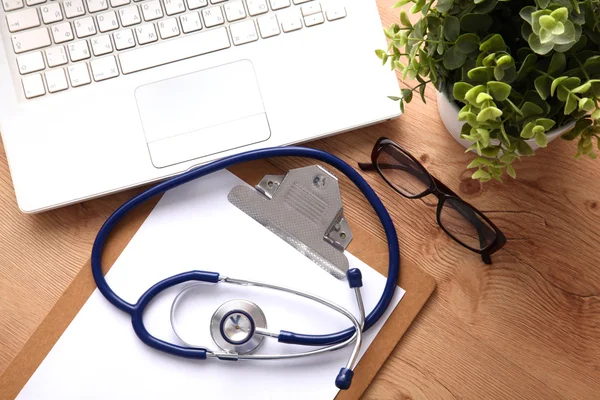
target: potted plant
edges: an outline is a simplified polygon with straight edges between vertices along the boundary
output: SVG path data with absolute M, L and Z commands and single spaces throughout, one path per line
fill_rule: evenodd
M 533 142 L 544 148 L 550 139 L 561 134 L 564 140 L 578 140 L 576 158 L 585 155 L 596 159 L 594 145 L 600 147 L 600 0 L 400 0 L 395 7 L 413 3 L 409 13 L 422 15 L 411 19 L 403 8 L 398 22 L 384 31 L 390 42 L 388 49 L 375 51 L 378 57 L 402 74 L 403 79 L 417 80 L 416 86 L 401 89 L 402 97 L 389 97 L 398 102 L 401 109 L 412 100 L 414 92 L 419 92 L 424 102 L 425 85 L 432 83 L 438 91 L 440 110 L 445 103 L 455 109 L 454 122 L 460 124 L 460 135 L 478 155 L 468 167 L 477 168 L 472 177 L 485 182 L 493 178 L 500 181 L 504 170 L 514 179 L 515 172 L 511 164 L 522 156 L 534 155 Z

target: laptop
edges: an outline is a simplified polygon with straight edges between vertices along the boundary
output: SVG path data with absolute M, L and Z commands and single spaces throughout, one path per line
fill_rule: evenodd
M 0 127 L 19 206 L 23 212 L 38 212 L 123 190 L 168 177 L 215 159 L 247 150 L 300 143 L 390 119 L 399 115 L 397 104 L 386 97 L 400 92 L 396 78 L 375 56 L 373 51 L 386 45 L 375 0 L 0 0 Z

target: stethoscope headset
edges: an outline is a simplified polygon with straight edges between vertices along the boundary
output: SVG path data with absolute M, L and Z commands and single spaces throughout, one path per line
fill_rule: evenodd
M 340 349 L 354 343 L 354 348 L 346 366 L 341 369 L 336 379 L 336 386 L 344 390 L 350 387 L 362 340 L 362 333 L 372 327 L 382 316 L 389 305 L 396 287 L 399 273 L 400 255 L 396 232 L 389 214 L 374 191 L 359 173 L 341 159 L 321 150 L 299 147 L 285 147 L 255 150 L 227 157 L 193 169 L 158 184 L 131 199 L 114 212 L 99 230 L 92 249 L 91 263 L 93 276 L 99 290 L 110 303 L 131 316 L 134 331 L 141 341 L 153 348 L 175 356 L 194 359 L 216 358 L 223 360 L 240 360 L 245 359 L 266 360 L 305 357 Z M 209 174 L 241 163 L 271 157 L 302 157 L 314 159 L 331 165 L 348 177 L 364 195 L 376 213 L 384 229 L 388 244 L 389 260 L 388 274 L 383 293 L 374 308 L 366 317 L 360 292 L 362 281 L 361 272 L 355 268 L 348 270 L 347 277 L 350 287 L 355 293 L 360 315 L 358 319 L 350 312 L 326 299 L 291 288 L 223 276 L 218 273 L 197 270 L 181 273 L 162 280 L 151 287 L 133 305 L 120 297 L 109 286 L 102 271 L 102 254 L 107 238 L 116 225 L 132 210 L 146 201 L 176 187 Z M 216 311 L 211 320 L 211 332 L 214 340 L 221 350 L 217 351 L 183 341 L 185 346 L 167 342 L 150 334 L 144 325 L 143 314 L 149 303 L 161 292 L 169 288 L 187 282 L 221 284 L 226 283 L 245 286 L 255 286 L 294 294 L 318 302 L 340 313 L 350 320 L 353 326 L 335 333 L 316 335 L 296 333 L 288 331 L 272 332 L 266 330 L 265 317 L 261 310 L 253 303 L 241 300 L 228 301 Z M 265 337 L 272 337 L 282 343 L 320 347 L 307 352 L 288 354 L 251 354 Z M 190 290 L 189 285 L 176 296 L 171 309 L 171 322 L 177 337 L 182 338 L 177 331 L 175 312 L 179 303 Z

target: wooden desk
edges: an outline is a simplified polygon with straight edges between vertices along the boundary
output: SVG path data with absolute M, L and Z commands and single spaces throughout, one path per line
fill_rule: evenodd
M 380 135 L 392 138 L 417 156 L 431 172 L 459 194 L 489 215 L 505 233 L 510 242 L 493 258 L 493 266 L 484 266 L 479 258 L 451 241 L 436 225 L 434 209 L 420 200 L 412 201 L 402 198 L 389 189 L 375 173 L 367 179 L 378 192 L 396 222 L 403 256 L 436 278 L 438 289 L 373 382 L 364 397 L 373 399 L 436 398 L 566 398 L 597 399 L 600 394 L 600 268 L 597 261 L 600 254 L 600 164 L 589 159 L 574 161 L 575 145 L 559 140 L 537 155 L 516 165 L 519 180 L 481 185 L 469 179 L 470 173 L 465 168 L 471 158 L 444 130 L 435 107 L 435 93 L 428 88 L 426 106 L 416 100 L 407 109 L 407 114 L 397 120 L 309 144 L 331 152 L 350 162 L 368 160 L 372 145 Z M 92 240 L 104 219 L 134 192 L 123 193 L 38 215 L 23 215 L 18 211 L 2 145 L 0 145 L 0 374 L 4 371 L 89 257 Z M 364 214 L 365 204 L 357 197 L 350 196 L 345 206 L 349 221 L 360 224 L 383 241 L 383 233 L 370 216 Z M 379 0 L 383 23 L 388 26 L 398 14 L 390 8 L 394 0 Z M 296 163 L 275 162 L 284 169 Z

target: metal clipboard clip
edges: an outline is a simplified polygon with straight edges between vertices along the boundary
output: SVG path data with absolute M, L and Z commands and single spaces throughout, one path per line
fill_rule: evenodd
M 285 175 L 266 175 L 254 189 L 246 185 L 240 185 L 233 188 L 228 195 L 228 201 L 284 240 L 326 271 L 339 279 L 343 279 L 349 267 L 344 251 L 352 240 L 353 234 L 344 216 L 338 179 L 319 164 L 291 170 Z

